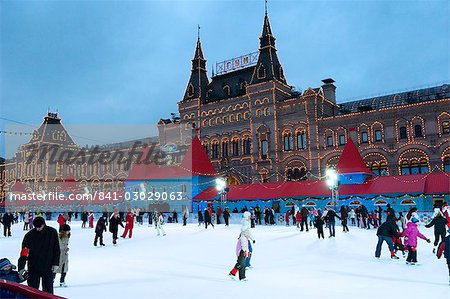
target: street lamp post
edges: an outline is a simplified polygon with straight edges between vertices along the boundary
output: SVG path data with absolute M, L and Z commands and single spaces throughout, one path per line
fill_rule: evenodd
M 331 199 L 333 203 L 335 210 L 337 209 L 337 203 L 339 195 L 338 192 L 338 174 L 335 169 L 331 168 L 330 168 L 326 170 L 326 182 L 331 191 Z
M 228 190 L 225 179 L 223 178 L 218 178 L 215 180 L 216 186 L 216 188 L 220 194 L 220 201 L 222 207 L 222 203 L 225 201 L 226 191 Z

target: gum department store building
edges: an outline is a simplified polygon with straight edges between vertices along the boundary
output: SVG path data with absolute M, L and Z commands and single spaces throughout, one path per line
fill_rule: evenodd
M 227 176 L 229 184 L 291 180 L 300 180 L 323 176 L 325 168 L 335 166 L 349 135 L 355 141 L 364 160 L 375 175 L 388 175 L 426 173 L 432 171 L 450 171 L 450 84 L 338 104 L 335 97 L 334 79 L 325 79 L 320 87 L 307 89 L 303 92 L 299 92 L 289 85 L 284 75 L 283 67 L 277 56 L 276 42 L 266 13 L 260 39 L 259 52 L 233 59 L 216 65 L 216 75 L 208 78 L 205 58 L 202 51 L 200 38 L 197 42 L 190 76 L 183 99 L 178 103 L 180 116 L 172 119 L 162 119 L 159 123 L 159 139 L 161 144 L 173 142 L 181 127 L 195 126 L 204 147 L 216 168 Z
M 435 171 L 450 171 L 450 84 L 338 104 L 335 97 L 335 87 L 333 79 L 325 79 L 322 86 L 299 92 L 289 85 L 276 52 L 275 39 L 266 14 L 260 41 L 259 51 L 215 65 L 217 74 L 208 79 L 206 64 L 199 39 L 196 46 L 191 73 L 183 99 L 179 103 L 179 117 L 159 120 L 159 137 L 142 139 L 147 143 L 159 142 L 159 146 L 184 143 L 179 149 L 186 150 L 191 140 L 193 130 L 200 138 L 203 146 L 217 171 L 227 177 L 229 184 L 251 183 L 311 179 L 323 176 L 326 168 L 335 166 L 347 140 L 351 135 L 367 165 L 377 175 L 390 175 L 424 173 Z M 129 173 L 117 165 L 70 165 L 58 164 L 44 168 L 45 161 L 25 162 L 33 145 L 52 144 L 56 142 L 64 149 L 76 151 L 80 150 L 63 126 L 57 114 L 49 113 L 28 143 L 21 146 L 14 158 L 0 161 L 0 192 L 3 198 L 7 191 L 52 191 L 51 182 L 62 184 L 73 175 L 79 189 L 89 186 L 89 190 L 121 190 Z M 125 153 L 130 150 L 132 142 L 123 142 L 103 147 L 119 149 Z M 174 162 L 179 163 L 181 157 L 174 155 Z M 47 133 L 49 123 L 55 130 Z

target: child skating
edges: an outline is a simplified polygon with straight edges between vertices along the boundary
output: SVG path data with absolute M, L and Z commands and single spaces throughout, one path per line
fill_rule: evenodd
M 411 265 L 413 265 L 417 264 L 417 239 L 420 238 L 427 241 L 428 243 L 432 242 L 427 238 L 424 235 L 419 232 L 418 227 L 419 221 L 417 218 L 413 217 L 410 222 L 407 223 L 407 226 L 403 233 L 403 235 L 405 238 L 405 245 L 407 246 L 408 250 L 408 255 L 407 257 L 406 264 Z

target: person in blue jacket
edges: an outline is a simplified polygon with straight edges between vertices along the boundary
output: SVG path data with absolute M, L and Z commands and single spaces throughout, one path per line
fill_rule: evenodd
M 20 283 L 26 280 L 27 278 L 27 274 L 26 270 L 20 272 L 16 271 L 15 272 L 16 266 L 12 264 L 11 263 L 8 258 L 3 258 L 1 259 L 0 260 L 0 279 L 18 283 Z

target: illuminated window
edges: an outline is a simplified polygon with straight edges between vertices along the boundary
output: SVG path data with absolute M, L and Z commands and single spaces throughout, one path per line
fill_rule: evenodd
M 410 164 L 410 173 L 412 174 L 416 174 L 420 173 L 419 164 L 417 160 L 415 159 L 413 159 Z
M 382 139 L 382 134 L 381 130 L 376 130 L 374 133 L 374 141 L 377 142 L 381 141 Z
M 402 161 L 400 166 L 401 168 L 401 175 L 405 175 L 410 174 L 410 169 L 408 161 Z
M 345 145 L 345 135 L 339 135 L 339 145 Z
M 442 124 L 442 134 L 449 134 L 450 132 L 450 122 L 448 121 L 443 121 Z
M 328 147 L 332 147 L 333 145 L 333 140 L 332 136 L 328 136 L 326 140 L 328 141 L 326 143 Z
M 450 172 L 450 157 L 448 156 L 444 158 L 443 162 L 443 166 L 444 172 Z
M 267 159 L 268 147 L 268 145 L 267 140 L 262 140 L 261 143 L 261 158 L 263 159 Z
M 284 149 L 285 151 L 289 151 L 292 150 L 292 137 L 291 133 L 286 133 L 283 137 L 283 141 Z
M 298 150 L 307 148 L 306 147 L 306 136 L 305 132 L 297 132 L 297 148 Z
M 419 172 L 424 174 L 429 172 L 428 163 L 427 159 L 423 158 L 420 161 Z
M 366 132 L 362 132 L 361 135 L 361 143 L 368 143 L 368 133 Z

